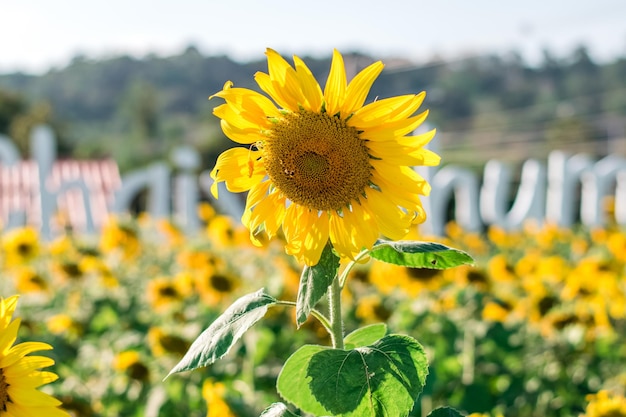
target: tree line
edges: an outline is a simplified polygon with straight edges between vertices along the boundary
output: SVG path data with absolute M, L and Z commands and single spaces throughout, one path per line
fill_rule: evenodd
M 227 79 L 239 86 L 258 90 L 253 78 L 255 71 L 267 71 L 265 59 L 239 63 L 226 56 L 205 56 L 191 45 L 179 54 L 166 57 L 151 55 L 140 58 L 120 56 L 96 60 L 77 55 L 66 67 L 52 69 L 41 75 L 14 73 L 0 75 L 0 132 L 13 138 L 26 156 L 29 130 L 38 123 L 49 123 L 58 135 L 62 156 L 87 157 L 115 157 L 123 171 L 164 156 L 174 146 L 188 144 L 200 150 L 207 166 L 211 166 L 219 153 L 230 145 L 219 129 L 219 121 L 210 114 L 219 100 L 209 101 L 208 96 L 220 90 Z M 546 149 L 582 144 L 599 153 L 611 150 L 596 144 L 625 137 L 626 121 L 626 56 L 604 63 L 595 63 L 586 47 L 580 46 L 565 57 L 557 57 L 546 49 L 540 64 L 530 65 L 517 53 L 468 57 L 452 61 L 436 59 L 418 65 L 405 60 L 391 60 L 374 85 L 368 100 L 427 91 L 427 97 L 424 107 L 430 109 L 429 121 L 438 128 L 440 146 L 452 161 L 481 163 L 499 149 L 512 160 L 545 154 Z M 352 75 L 377 59 L 365 54 L 353 52 L 344 54 L 347 69 Z M 330 55 L 324 58 L 302 57 L 319 80 L 325 80 L 330 64 Z M 527 156 L 505 151 L 512 142 L 529 151 Z

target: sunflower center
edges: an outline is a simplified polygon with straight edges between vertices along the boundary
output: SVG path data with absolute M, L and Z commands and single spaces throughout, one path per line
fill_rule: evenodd
M 210 280 L 212 288 L 219 292 L 226 293 L 231 292 L 233 288 L 233 285 L 231 281 L 228 277 L 218 274 L 216 274 L 211 276 Z
M 9 385 L 6 380 L 6 377 L 4 376 L 3 369 L 0 369 L 0 411 L 5 412 L 7 411 L 7 404 L 12 402 L 9 396 L 8 391 Z
M 26 243 L 20 243 L 19 245 L 18 243 L 16 250 L 19 255 L 23 257 L 26 257 L 30 255 L 32 251 L 32 247 L 30 244 Z
M 325 114 L 302 110 L 296 113 L 289 113 L 276 123 L 268 135 L 268 140 L 263 144 L 264 162 L 268 175 L 277 188 L 281 192 L 291 201 L 314 210 L 340 210 L 360 197 L 369 184 L 372 169 L 369 163 L 368 149 L 364 140 L 360 138 L 356 129 L 346 124 L 345 120 Z
M 422 282 L 428 282 L 432 280 L 439 275 L 439 270 L 435 269 L 421 268 L 407 268 L 408 275 L 411 280 Z
M 170 298 L 175 298 L 179 295 L 177 291 L 174 287 L 170 286 L 165 286 L 158 289 L 159 294 L 161 297 Z

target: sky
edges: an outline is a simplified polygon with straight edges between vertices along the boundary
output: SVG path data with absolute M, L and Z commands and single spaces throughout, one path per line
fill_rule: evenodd
M 163 56 L 178 54 L 193 43 L 205 55 L 225 54 L 239 61 L 262 59 L 265 48 L 270 47 L 285 55 L 329 56 L 334 47 L 342 52 L 360 51 L 376 58 L 403 57 L 417 63 L 426 62 L 436 56 L 452 60 L 469 56 L 517 51 L 530 63 L 539 61 L 542 49 L 547 48 L 560 57 L 568 56 L 579 45 L 586 44 L 595 60 L 603 63 L 626 55 L 626 0 L 536 0 L 514 1 L 479 0 L 361 0 L 357 1 L 327 0 L 304 1 L 300 0 L 113 0 L 101 1 L 69 0 L 0 0 L 0 73 L 19 71 L 36 74 L 67 65 L 73 57 L 80 54 L 95 59 L 125 54 L 141 57 L 151 53 Z

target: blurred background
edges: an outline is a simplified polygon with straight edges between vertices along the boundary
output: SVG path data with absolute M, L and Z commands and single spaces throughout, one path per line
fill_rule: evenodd
M 587 153 L 594 162 L 609 154 L 618 156 L 596 170 L 610 195 L 616 188 L 612 168 L 626 160 L 626 0 L 430 1 L 296 1 L 212 0 L 0 1 L 0 133 L 13 142 L 0 151 L 0 295 L 20 294 L 21 338 L 51 343 L 59 381 L 47 387 L 74 417 L 255 416 L 278 399 L 274 384 L 284 361 L 302 343 L 328 344 L 326 332 L 311 319 L 297 333 L 292 310 L 272 310 L 223 361 L 208 368 L 163 380 L 197 336 L 237 298 L 262 286 L 281 299 L 296 300 L 301 272 L 277 238 L 262 249 L 253 246 L 241 224 L 208 204 L 193 205 L 206 176 L 196 173 L 212 169 L 218 154 L 231 145 L 211 112 L 222 100 L 207 100 L 230 79 L 237 86 L 256 89 L 253 73 L 268 70 L 263 51 L 269 46 L 288 58 L 297 53 L 324 85 L 334 47 L 343 53 L 349 76 L 379 59 L 386 65 L 367 100 L 426 91 L 429 121 L 438 131 L 435 142 L 444 164 L 458 164 L 477 173 L 494 157 L 515 169 L 530 157 L 545 163 L 551 150 Z M 447 222 L 440 242 L 469 252 L 477 264 L 442 271 L 400 267 L 379 262 L 356 266 L 348 280 L 345 307 L 347 332 L 370 323 L 386 322 L 392 331 L 418 337 L 432 360 L 427 385 L 410 417 L 426 416 L 435 406 L 450 405 L 478 417 L 625 417 L 626 405 L 626 235 L 616 216 L 618 204 L 608 199 L 593 207 L 609 212 L 604 227 L 529 222 L 510 230 L 493 223 L 477 233 L 461 222 Z M 40 123 L 50 126 L 57 140 L 59 161 L 40 164 L 28 160 L 10 166 L 3 159 L 16 148 L 23 159 L 31 159 L 30 136 Z M 106 217 L 113 200 L 142 209 L 146 193 L 137 187 L 138 173 L 160 202 L 156 215 Z M 575 160 L 565 175 L 571 192 L 556 200 L 560 212 L 578 216 L 578 178 L 586 160 Z M 510 219 L 506 198 L 487 200 L 491 218 Z M 478 186 L 474 203 L 442 206 L 478 220 Z M 458 169 L 456 189 L 471 197 L 472 175 Z M 495 196 L 507 195 L 506 175 L 488 183 Z M 76 232 L 87 223 L 88 207 L 100 232 L 84 236 Z M 200 170 L 193 155 L 171 152 L 186 144 L 201 154 Z M 112 198 L 127 183 L 125 198 Z M 48 240 L 49 224 L 56 238 Z M 430 219 L 440 211 L 427 209 Z
M 59 156 L 81 158 L 114 157 L 122 172 L 164 157 L 175 145 L 190 144 L 202 153 L 204 168 L 212 168 L 217 155 L 229 145 L 211 111 L 218 102 L 207 99 L 229 80 L 242 87 L 255 88 L 253 73 L 266 70 L 264 51 L 268 46 L 288 57 L 294 53 L 304 58 L 323 85 L 334 47 L 344 54 L 348 71 L 353 74 L 375 60 L 383 60 L 387 66 L 371 91 L 371 98 L 428 91 L 425 106 L 431 110 L 430 122 L 439 129 L 437 141 L 445 162 L 479 168 L 490 158 L 516 163 L 532 156 L 544 160 L 551 149 L 590 153 L 595 156 L 626 152 L 626 3 L 620 0 L 578 1 L 528 1 L 521 3 L 465 2 L 363 1 L 356 8 L 353 3 L 323 0 L 313 3 L 241 0 L 228 2 L 183 0 L 86 3 L 75 0 L 52 2 L 38 1 L 2 3 L 0 32 L 0 133 L 12 138 L 26 157 L 31 127 L 43 122 L 52 126 L 59 141 Z

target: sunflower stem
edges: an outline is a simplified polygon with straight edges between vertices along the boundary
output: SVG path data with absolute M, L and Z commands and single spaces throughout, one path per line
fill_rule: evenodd
M 332 329 L 331 324 L 328 318 L 322 313 L 315 309 L 311 309 L 311 315 L 317 319 L 321 323 L 328 333 L 332 336 Z M 294 302 L 282 300 L 277 300 L 275 306 L 283 306 L 296 307 L 296 303 Z
M 364 250 L 358 254 L 353 261 L 349 262 L 339 276 L 339 282 L 340 288 L 343 288 L 347 280 L 350 270 L 360 261 L 364 258 L 370 254 L 370 250 Z
M 331 330 L 331 338 L 334 349 L 344 349 L 343 334 L 343 323 L 341 313 L 341 287 L 339 281 L 339 277 L 335 276 L 332 283 L 329 287 L 328 295 Z

